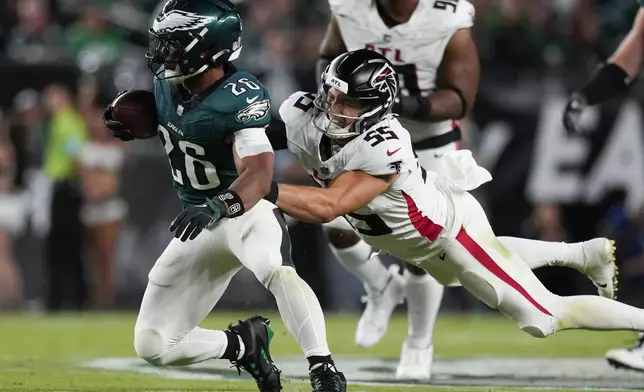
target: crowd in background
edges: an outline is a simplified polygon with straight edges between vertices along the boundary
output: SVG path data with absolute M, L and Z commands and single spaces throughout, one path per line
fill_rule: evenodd
M 0 143 L 0 307 L 25 307 L 34 301 L 49 310 L 99 308 L 138 302 L 143 289 L 147 271 L 170 237 L 166 226 L 178 209 L 162 151 L 153 141 L 124 144 L 110 138 L 101 121 L 102 109 L 120 90 L 151 87 L 151 78 L 144 55 L 147 48 L 147 30 L 159 0 L 3 0 L 0 7 Z M 558 241 L 577 241 L 609 233 L 618 239 L 624 279 L 630 280 L 634 299 L 644 276 L 640 235 L 642 223 L 637 201 L 628 203 L 630 185 L 608 189 L 605 196 L 591 202 L 580 197 L 539 197 L 528 174 L 549 163 L 537 147 L 551 128 L 561 132 L 556 114 L 548 116 L 551 104 L 586 77 L 596 63 L 611 53 L 628 29 L 638 6 L 635 1 L 585 0 L 471 0 L 478 10 L 474 30 L 482 66 L 480 94 L 465 127 L 468 135 L 465 143 L 492 172 L 496 180 L 476 193 L 485 205 L 496 233 Z M 257 75 L 271 93 L 274 109 L 295 90 L 315 91 L 317 51 L 329 17 L 327 0 L 250 0 L 237 2 L 244 21 L 242 56 L 238 65 Z M 294 257 L 304 261 L 298 267 L 327 307 L 339 308 L 338 295 L 358 295 L 361 289 L 353 280 L 352 289 L 329 287 L 325 282 L 351 279 L 329 257 L 322 233 L 315 227 L 292 221 L 302 230 L 293 231 Z M 603 108 L 586 143 L 589 153 L 580 163 L 577 174 L 585 179 L 593 175 L 596 160 L 600 162 L 623 106 L 624 98 Z M 562 271 L 548 271 L 541 277 L 561 295 L 579 290 L 580 279 Z M 304 174 L 286 153 L 279 153 L 276 176 L 293 181 L 304 181 Z M 454 293 L 452 307 L 469 308 L 470 299 Z M 644 184 L 644 166 L 641 177 L 631 181 Z M 637 86 L 630 94 L 639 103 Z M 231 300 L 232 307 L 245 305 Z

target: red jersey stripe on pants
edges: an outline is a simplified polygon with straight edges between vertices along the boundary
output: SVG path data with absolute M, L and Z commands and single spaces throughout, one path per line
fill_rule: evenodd
M 525 288 L 504 271 L 476 241 L 470 237 L 465 228 L 462 228 L 456 238 L 474 258 L 482 264 L 485 268 L 514 289 L 539 310 L 549 316 L 553 315 L 530 295 Z

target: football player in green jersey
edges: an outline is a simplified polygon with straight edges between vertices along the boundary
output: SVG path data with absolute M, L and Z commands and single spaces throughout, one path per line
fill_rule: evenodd
M 265 319 L 255 316 L 225 331 L 206 330 L 197 327 L 221 297 L 233 276 L 245 265 L 274 296 L 285 325 L 293 333 L 309 361 L 311 382 L 314 392 L 342 392 L 346 390 L 345 377 L 335 369 L 327 343 L 324 319 L 320 305 L 312 290 L 297 274 L 290 259 L 290 244 L 283 216 L 275 205 L 262 198 L 270 191 L 274 156 L 265 129 L 270 120 L 270 101 L 268 93 L 256 78 L 231 63 L 241 52 L 241 19 L 234 5 L 227 0 L 169 0 L 156 18 L 150 32 L 149 61 L 155 75 L 154 89 L 161 142 L 168 156 L 175 188 L 184 207 L 169 227 L 175 237 L 152 268 L 135 328 L 134 345 L 138 356 L 155 365 L 185 365 L 213 358 L 225 358 L 249 372 L 255 379 L 261 392 L 281 391 L 279 372 L 269 355 L 269 344 L 272 334 Z M 127 140 L 132 138 L 130 132 L 112 118 L 109 107 L 105 114 L 106 124 L 114 136 Z
M 626 91 L 630 83 L 639 73 L 644 61 L 644 0 L 637 0 L 640 6 L 631 29 L 612 56 L 598 70 L 590 81 L 582 88 L 572 94 L 564 111 L 563 122 L 566 129 L 570 134 L 578 131 L 578 121 L 585 107 L 602 103 Z M 644 333 L 641 333 L 634 347 L 623 349 L 615 349 L 607 351 L 606 358 L 612 366 L 644 372 Z

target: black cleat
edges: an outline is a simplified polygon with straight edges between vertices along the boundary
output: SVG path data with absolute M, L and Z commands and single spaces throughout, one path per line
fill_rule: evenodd
M 347 384 L 346 379 L 343 373 L 337 371 L 334 365 L 327 363 L 323 363 L 316 366 L 310 371 L 310 382 L 314 392 L 346 392 L 347 388 Z
M 229 326 L 228 331 L 240 336 L 244 344 L 245 348 L 243 358 L 231 362 L 238 370 L 241 375 L 240 368 L 249 373 L 255 380 L 258 386 L 260 392 L 278 392 L 282 390 L 280 378 L 281 372 L 274 363 L 270 355 L 269 346 L 274 333 L 268 326 L 270 320 L 256 315 L 244 321 L 240 320 L 238 324 Z

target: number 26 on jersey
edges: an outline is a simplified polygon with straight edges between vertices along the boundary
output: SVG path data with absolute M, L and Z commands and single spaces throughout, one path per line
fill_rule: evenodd
M 197 190 L 207 190 L 215 188 L 220 184 L 220 182 L 215 165 L 208 161 L 199 159 L 199 157 L 204 157 L 206 153 L 205 149 L 201 146 L 191 142 L 183 140 L 178 142 L 179 152 L 173 152 L 175 148 L 170 137 L 169 131 L 162 125 L 159 125 L 159 130 L 165 151 L 170 161 L 172 175 L 175 182 L 182 185 L 191 187 Z M 187 177 L 189 184 L 185 184 L 184 173 Z

